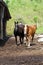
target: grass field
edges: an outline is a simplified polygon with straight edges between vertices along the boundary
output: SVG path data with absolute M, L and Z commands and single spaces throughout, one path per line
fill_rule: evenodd
M 20 18 L 21 18 L 23 23 L 28 24 L 30 25 L 35 24 L 35 20 L 37 22 L 38 20 L 38 25 L 39 25 L 37 29 L 36 33 L 43 33 L 43 0 L 5 0 L 7 4 L 12 18 L 7 22 L 7 29 L 6 30 L 8 35 L 12 35 L 13 34 L 14 26 L 14 21 L 16 21 Z M 34 20 L 34 19 L 36 15 L 37 18 Z M 8 2 L 7 3 L 7 1 L 8 1 Z

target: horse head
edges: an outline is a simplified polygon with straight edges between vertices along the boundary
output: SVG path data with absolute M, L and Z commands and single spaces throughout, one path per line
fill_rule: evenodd
M 19 29 L 18 28 L 18 21 L 13 23 L 15 23 L 15 30 Z

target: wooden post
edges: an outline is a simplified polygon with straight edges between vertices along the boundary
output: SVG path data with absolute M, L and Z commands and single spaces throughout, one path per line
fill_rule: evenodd
M 1 39 L 3 39 L 3 24 L 4 12 L 4 6 L 2 6 L 1 13 Z

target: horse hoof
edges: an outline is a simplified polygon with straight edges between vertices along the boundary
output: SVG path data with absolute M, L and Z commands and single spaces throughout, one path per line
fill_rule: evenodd
M 18 47 L 20 44 L 17 44 Z
M 27 48 L 31 48 L 29 45 Z
M 21 44 L 20 45 L 21 47 Z
M 23 42 L 20 43 L 23 44 Z

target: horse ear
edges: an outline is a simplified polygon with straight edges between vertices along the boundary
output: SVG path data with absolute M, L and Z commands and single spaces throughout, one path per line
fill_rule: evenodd
M 18 20 L 17 23 L 18 25 Z
M 13 23 L 16 24 L 16 22 Z

